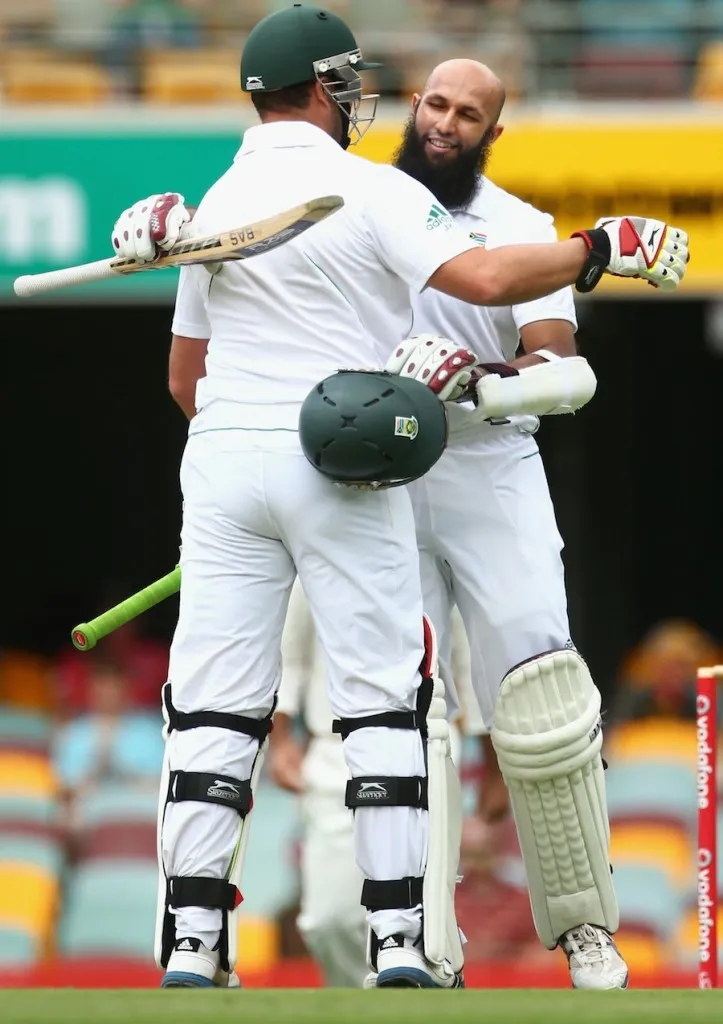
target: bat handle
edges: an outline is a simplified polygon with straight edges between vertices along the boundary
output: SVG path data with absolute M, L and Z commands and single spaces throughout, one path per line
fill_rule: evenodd
M 17 278 L 14 283 L 15 294 L 19 297 L 29 297 L 57 289 L 98 281 L 115 277 L 118 273 L 113 267 L 113 258 L 38 274 L 24 275 Z
M 88 651 L 95 647 L 98 641 L 178 591 L 180 587 L 181 578 L 180 567 L 176 566 L 174 570 L 136 594 L 87 623 L 82 623 L 74 627 L 71 633 L 71 639 L 75 648 L 80 651 Z

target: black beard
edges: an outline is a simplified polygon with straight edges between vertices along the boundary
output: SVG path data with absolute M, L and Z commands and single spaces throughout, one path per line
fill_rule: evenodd
M 438 163 L 431 163 L 425 152 L 425 138 L 418 134 L 414 115 L 410 115 L 405 124 L 402 141 L 394 157 L 394 165 L 427 187 L 447 209 L 465 210 L 476 195 L 479 182 L 479 175 L 484 173 L 490 155 L 494 126 L 488 129 L 477 146 L 459 150 L 455 159 Z

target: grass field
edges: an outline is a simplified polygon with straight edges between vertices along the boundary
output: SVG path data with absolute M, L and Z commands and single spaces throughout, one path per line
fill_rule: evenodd
M 216 1024 L 278 1021 L 365 1022 L 369 1024 L 399 1024 L 403 1021 L 484 1024 L 503 1022 L 556 1022 L 567 1019 L 592 1024 L 627 1024 L 668 1021 L 682 1023 L 723 1020 L 723 991 L 664 990 L 594 993 L 553 990 L 474 990 L 447 992 L 362 992 L 346 990 L 283 990 L 191 991 L 42 989 L 0 991 L 0 1021 L 4 1024 L 34 1024 L 38 1022 L 96 1022 L 100 1024 L 179 1024 L 198 1021 Z

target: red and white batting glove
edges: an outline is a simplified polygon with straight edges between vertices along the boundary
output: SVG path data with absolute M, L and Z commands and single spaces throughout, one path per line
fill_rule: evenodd
M 131 207 L 123 212 L 114 225 L 112 236 L 112 244 L 117 255 L 143 263 L 153 261 L 159 254 L 159 250 L 168 250 L 179 240 L 184 225 L 191 220 L 191 215 L 184 205 L 184 196 L 173 191 L 161 194 L 156 194 L 137 202 Z
M 403 341 L 384 367 L 387 372 L 418 380 L 426 385 L 443 401 L 454 401 L 463 395 L 472 375 L 472 369 L 479 363 L 474 353 L 467 349 L 458 347 L 446 338 L 431 334 L 420 334 Z
M 582 237 L 589 249 L 588 258 L 576 282 L 577 291 L 591 292 L 604 272 L 619 277 L 642 278 L 653 286 L 669 291 L 676 289 L 684 275 L 690 258 L 687 233 L 660 220 L 630 216 L 614 218 L 600 218 L 593 229 L 575 231 L 571 237 Z

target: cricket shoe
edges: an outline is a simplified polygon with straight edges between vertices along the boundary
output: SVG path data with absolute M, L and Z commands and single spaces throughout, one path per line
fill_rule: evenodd
M 198 938 L 185 937 L 178 939 L 171 954 L 165 974 L 161 982 L 162 988 L 207 988 L 211 987 L 230 988 L 241 986 L 236 973 L 223 971 L 219 965 L 219 949 L 208 949 Z
M 376 961 L 377 969 L 376 988 L 464 988 L 463 976 L 454 972 L 450 964 L 445 960 L 442 965 L 434 964 L 426 959 L 417 944 L 410 939 L 399 934 L 395 934 L 379 941 L 376 947 Z
M 627 989 L 629 977 L 628 969 L 609 933 L 602 928 L 588 924 L 584 924 L 569 931 L 560 939 L 559 944 L 567 956 L 573 989 L 601 990 Z

